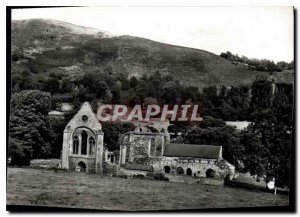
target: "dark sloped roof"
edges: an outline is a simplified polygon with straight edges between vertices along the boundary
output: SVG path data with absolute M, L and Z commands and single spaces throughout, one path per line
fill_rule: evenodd
M 165 148 L 164 152 L 164 156 L 175 157 L 192 157 L 199 158 L 216 159 L 222 156 L 222 146 L 201 145 L 191 144 L 185 144 L 169 143 Z
M 135 164 L 127 163 L 123 166 L 125 169 L 134 170 L 149 171 L 149 172 L 153 171 L 153 167 L 148 165 L 139 164 Z

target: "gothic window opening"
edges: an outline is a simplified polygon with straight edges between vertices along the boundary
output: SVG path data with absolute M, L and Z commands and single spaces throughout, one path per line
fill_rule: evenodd
M 77 136 L 74 136 L 73 141 L 73 154 L 77 154 L 76 155 L 78 154 L 79 144 L 79 140 Z
M 81 155 L 87 155 L 87 138 L 88 136 L 86 132 L 84 131 L 82 131 L 81 136 L 81 141 L 82 139 L 81 144 Z
M 94 156 L 95 154 L 95 141 L 94 137 L 90 137 L 89 140 L 89 147 L 90 145 L 89 154 L 90 156 Z
M 114 163 L 114 155 L 111 155 L 110 162 L 113 163 Z

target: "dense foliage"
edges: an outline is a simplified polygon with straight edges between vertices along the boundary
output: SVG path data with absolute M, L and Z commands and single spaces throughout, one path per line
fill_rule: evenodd
M 50 111 L 51 98 L 50 94 L 36 90 L 31 90 L 27 91 L 22 91 L 12 96 L 11 105 L 10 121 L 9 130 L 10 130 L 9 139 L 8 153 L 11 158 L 11 165 L 30 165 L 30 159 L 37 158 L 45 158 L 51 154 L 51 145 L 52 137 L 51 127 L 48 116 L 48 112 Z
M 109 151 L 119 150 L 120 144 L 119 138 L 120 134 L 123 134 L 130 131 L 134 130 L 134 126 L 132 124 L 128 123 L 117 123 L 119 124 L 113 123 L 103 123 L 102 125 L 102 129 L 105 136 L 104 137 L 104 142 Z

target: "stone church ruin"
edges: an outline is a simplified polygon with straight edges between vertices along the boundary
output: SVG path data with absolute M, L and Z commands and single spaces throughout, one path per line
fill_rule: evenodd
M 189 177 L 198 178 L 205 177 L 222 179 L 227 178 L 232 179 L 235 172 L 234 166 L 222 158 L 222 146 L 198 145 L 174 143 L 170 143 L 170 135 L 167 130 L 168 125 L 158 128 L 158 132 L 154 133 L 144 124 L 137 125 L 134 131 L 120 135 L 119 141 L 120 145 L 119 154 L 116 156 L 105 147 L 103 140 L 105 135 L 102 130 L 102 126 L 92 109 L 89 103 L 85 102 L 75 116 L 69 122 L 64 130 L 62 156 L 62 168 L 74 171 L 92 173 L 106 174 L 108 167 L 114 168 L 113 175 L 140 176 L 147 176 L 151 174 L 161 173 L 167 176 L 177 177 L 174 180 L 182 179 L 179 177 Z

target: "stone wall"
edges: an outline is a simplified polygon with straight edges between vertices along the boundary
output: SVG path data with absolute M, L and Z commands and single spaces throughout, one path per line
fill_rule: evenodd
M 119 167 L 116 172 L 117 175 L 126 175 L 130 177 L 133 177 L 135 175 L 142 175 L 146 177 L 148 173 L 147 171 L 135 170 L 131 170 L 120 167 Z
M 160 133 L 129 133 L 129 134 L 123 136 L 123 146 L 127 146 L 125 163 L 126 162 L 138 163 L 142 163 L 144 159 L 146 159 L 150 157 L 161 157 L 163 153 L 164 136 Z
M 190 158 L 168 157 L 163 157 L 160 159 L 154 159 L 149 161 L 149 165 L 153 166 L 155 172 L 165 173 L 165 166 L 169 166 L 170 168 L 170 174 L 177 174 L 177 168 L 181 167 L 182 168 L 184 173 L 181 175 L 187 175 L 187 173 L 188 167 L 191 171 L 191 176 L 196 177 L 206 177 L 206 171 L 210 169 L 212 169 L 215 173 L 215 177 L 217 177 L 224 178 L 227 174 L 228 172 L 226 168 L 222 169 L 218 166 L 218 163 L 216 159 L 200 159 Z

